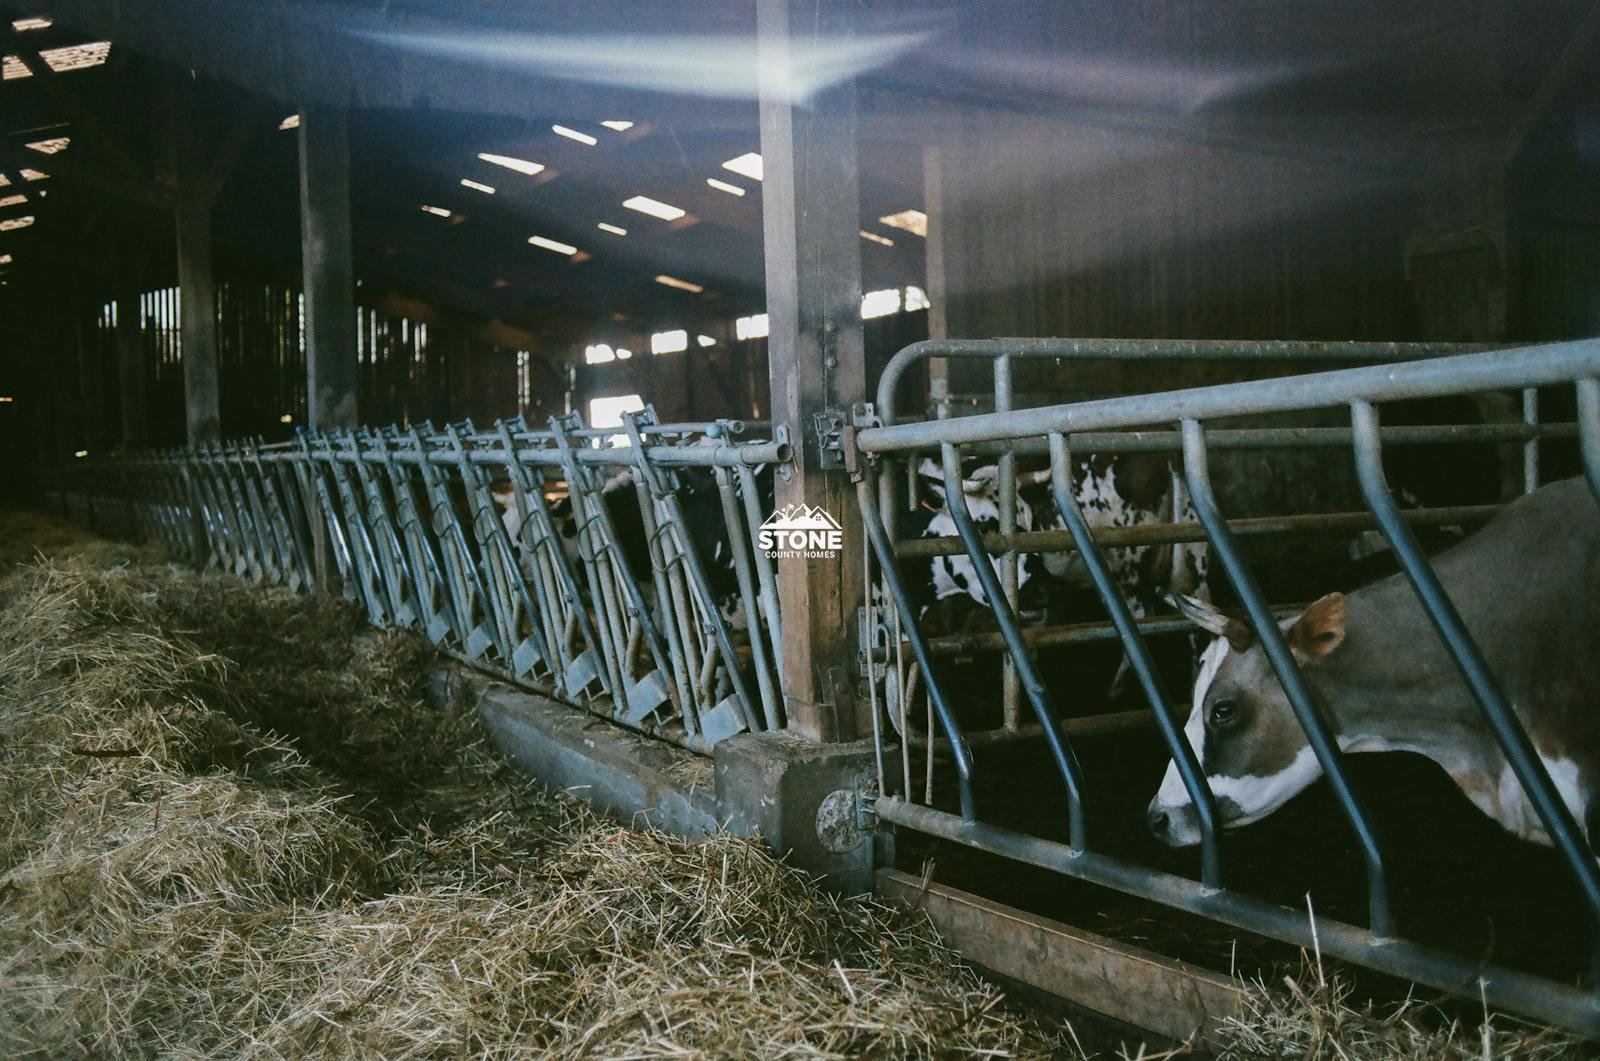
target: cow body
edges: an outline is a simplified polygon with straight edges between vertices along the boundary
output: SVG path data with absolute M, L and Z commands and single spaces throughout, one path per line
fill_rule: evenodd
M 1576 819 L 1585 826 L 1592 847 L 1600 840 L 1600 640 L 1600 513 L 1582 481 L 1568 479 L 1521 498 L 1465 542 L 1434 559 L 1434 568 Z M 1549 841 L 1456 666 L 1403 575 L 1395 575 L 1348 594 L 1326 596 L 1284 625 L 1288 641 L 1342 748 L 1349 751 L 1406 750 L 1437 761 L 1473 803 L 1509 831 L 1532 841 Z M 1218 638 L 1205 652 L 1186 733 L 1213 788 L 1224 824 L 1242 825 L 1267 815 L 1321 774 L 1318 765 L 1261 648 L 1244 624 L 1194 603 L 1185 609 Z M 1150 808 L 1150 828 L 1174 846 L 1199 841 L 1197 818 L 1173 766 Z

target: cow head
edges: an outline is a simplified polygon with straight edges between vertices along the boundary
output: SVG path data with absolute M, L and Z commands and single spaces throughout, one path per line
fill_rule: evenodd
M 1315 780 L 1322 771 L 1268 658 L 1249 626 L 1207 603 L 1188 597 L 1173 597 L 1173 604 L 1214 638 L 1202 656 L 1193 694 L 1193 707 L 1184 731 L 1215 797 L 1221 824 L 1228 826 L 1246 825 L 1268 815 Z M 1334 593 L 1315 601 L 1298 616 L 1281 624 L 1297 663 L 1308 669 L 1321 665 L 1345 639 L 1348 606 L 1342 594 Z M 1174 764 L 1169 765 L 1163 781 L 1149 808 L 1147 822 L 1153 834 L 1170 846 L 1184 846 L 1200 842 L 1199 818 Z

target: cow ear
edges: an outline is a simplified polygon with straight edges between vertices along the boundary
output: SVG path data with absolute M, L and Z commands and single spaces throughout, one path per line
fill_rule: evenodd
M 1168 593 L 1164 596 L 1171 605 L 1202 629 L 1218 637 L 1225 637 L 1235 651 L 1242 652 L 1248 649 L 1253 642 L 1254 634 L 1247 624 L 1225 613 L 1209 602 L 1185 595 Z
M 1345 638 L 1349 606 L 1344 596 L 1336 592 L 1324 596 L 1313 602 L 1301 613 L 1289 631 L 1289 642 L 1297 657 L 1303 662 L 1314 661 L 1325 657 L 1338 648 Z

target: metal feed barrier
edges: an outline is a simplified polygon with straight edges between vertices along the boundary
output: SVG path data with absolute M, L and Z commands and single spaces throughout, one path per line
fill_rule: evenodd
M 1448 991 L 1483 995 L 1489 1003 L 1600 1036 L 1600 993 L 1489 965 L 1402 938 L 1392 911 L 1388 871 L 1369 819 L 1352 788 L 1335 738 L 1313 699 L 1240 546 L 1244 535 L 1378 528 L 1385 537 L 1577 885 L 1596 925 L 1600 925 L 1600 874 L 1593 854 L 1416 541 L 1413 525 L 1480 521 L 1496 507 L 1404 512 L 1394 502 L 1381 462 L 1386 446 L 1470 441 L 1521 444 L 1523 489 L 1538 487 L 1540 440 L 1576 438 L 1590 489 L 1600 504 L 1600 340 L 1470 353 L 1454 348 L 1370 344 L 1117 342 L 1052 340 L 933 341 L 902 350 L 885 373 L 876 407 L 858 408 L 847 444 L 868 544 L 879 571 L 881 596 L 868 595 L 864 663 L 872 690 L 879 782 L 876 813 L 882 822 L 1046 869 Z M 1185 629 L 1182 620 L 1136 619 L 1111 574 L 1104 550 L 1118 545 L 1207 541 L 1243 604 L 1366 862 L 1367 927 L 1317 917 L 1252 896 L 1225 883 L 1215 802 L 1151 656 L 1147 637 Z M 1096 638 L 1120 641 L 1153 720 L 1199 815 L 1202 838 L 1198 881 L 1096 851 L 1097 824 L 1088 821 L 1084 774 L 1073 737 L 1108 728 L 1105 718 L 1063 720 L 1037 667 L 1039 649 Z M 1271 379 L 1017 410 L 1012 408 L 1011 365 L 1015 359 L 1194 359 L 1323 360 L 1395 362 Z M 1213 449 L 1343 447 L 1351 451 L 1366 512 L 1229 520 L 1219 508 L 1207 459 Z M 1076 498 L 1073 454 L 1139 451 L 1173 452 L 1195 519 L 1092 532 Z M 1027 737 L 1042 738 L 1066 795 L 1064 843 L 986 821 L 977 793 L 975 747 Z M 1108 621 L 1053 631 L 1019 622 L 1014 558 L 1019 552 L 1077 551 Z M 993 631 L 939 639 L 925 635 L 898 560 L 960 553 L 971 562 L 995 625 Z M 897 423 L 892 398 L 905 367 L 929 357 L 992 361 L 995 411 L 947 419 L 948 395 L 935 390 L 940 419 Z M 934 664 L 942 654 L 1004 651 L 1006 709 L 1001 727 L 969 733 Z M 1509 390 L 1523 395 L 1523 423 L 1383 428 L 1374 403 Z M 922 454 L 937 454 L 956 537 L 897 541 L 900 489 Z M 1064 529 L 1018 533 L 1016 526 L 1016 459 L 1030 454 L 1049 458 L 1051 500 Z M 999 458 L 999 534 L 980 535 L 962 492 L 962 458 L 973 454 Z M 1349 428 L 1208 428 L 1220 418 L 1347 408 Z M 946 757 L 955 780 L 955 806 L 916 793 L 909 750 L 920 745 L 931 766 L 935 753 Z M 1539 423 L 1540 388 L 1576 388 L 1576 424 Z M 910 692 L 919 679 L 928 705 L 928 737 L 917 740 L 908 714 Z M 1026 702 L 1034 721 L 1023 725 L 1018 699 Z
M 533 431 L 519 418 L 499 422 L 491 433 L 464 424 L 306 433 L 285 444 L 221 443 L 195 450 L 115 458 L 70 467 L 55 477 L 52 492 L 64 509 L 106 532 L 155 537 L 188 562 L 301 591 L 322 582 L 359 604 L 375 626 L 415 628 L 442 650 L 481 669 L 582 705 L 601 716 L 703 753 L 733 733 L 782 728 L 780 618 L 772 560 L 755 544 L 765 513 L 759 479 L 790 459 L 787 440 L 740 441 L 752 426 L 736 421 L 664 425 L 650 410 L 624 417 L 627 445 L 613 445 L 618 430 L 586 428 L 575 414 L 551 419 L 547 430 Z M 733 590 L 719 595 L 713 584 L 716 564 L 731 568 Z M 565 482 L 564 502 L 552 490 Z

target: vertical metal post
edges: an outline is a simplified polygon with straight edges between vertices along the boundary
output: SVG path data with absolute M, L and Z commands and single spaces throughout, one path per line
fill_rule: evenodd
M 1066 789 L 1069 821 L 1069 844 L 1076 852 L 1087 850 L 1083 778 L 1081 768 L 1061 726 L 1053 700 L 1036 669 L 1015 614 L 1006 600 L 992 564 L 969 512 L 962 486 L 959 454 L 952 443 L 941 443 L 947 507 L 1017 671 L 1019 681 L 1031 705 Z M 925 670 L 924 676 L 931 681 L 931 674 Z
M 1582 459 L 1588 484 L 1596 502 L 1600 505 L 1600 378 L 1591 377 L 1579 379 L 1576 384 L 1578 421 Z
M 1540 441 L 1538 437 L 1533 437 L 1525 441 L 1523 451 L 1523 463 L 1524 493 L 1530 493 L 1538 489 L 1540 482 Z M 1530 387 L 1522 390 L 1522 409 L 1524 425 L 1537 430 L 1539 423 L 1539 393 L 1537 388 Z
M 1395 503 L 1384 474 L 1378 413 L 1370 402 L 1358 401 L 1351 403 L 1357 470 L 1364 497 L 1440 638 L 1479 705 L 1495 737 L 1552 842 L 1571 868 L 1591 913 L 1592 927 L 1600 931 L 1600 871 L 1593 853 L 1479 649 Z
M 1263 648 L 1363 853 L 1368 879 L 1369 928 L 1375 938 L 1392 936 L 1393 922 L 1386 868 L 1372 828 L 1346 777 L 1336 739 L 1317 706 L 1268 603 L 1243 558 L 1216 503 L 1210 480 L 1204 432 L 1198 420 L 1184 419 L 1181 423 L 1185 476 L 1194 509 L 1244 607 Z
M 824 437 L 828 424 L 847 425 L 854 404 L 866 398 L 860 283 L 855 82 L 849 79 L 801 99 L 794 97 L 795 71 L 807 42 L 823 35 L 835 40 L 851 35 L 857 5 L 849 0 L 758 0 L 756 8 L 760 91 L 760 144 L 764 167 L 763 198 L 771 417 L 798 443 L 794 474 L 777 482 L 777 508 L 800 504 L 822 508 L 843 528 L 843 548 L 834 558 L 787 558 L 778 560 L 778 586 L 784 605 L 783 644 L 785 713 L 791 730 L 814 740 L 849 739 L 867 730 L 865 718 L 858 723 L 854 692 L 856 608 L 863 595 L 861 564 L 849 562 L 861 552 L 860 522 L 848 476 Z M 819 418 L 826 410 L 838 419 Z
M 1202 851 L 1202 883 L 1213 888 L 1221 888 L 1221 863 L 1215 802 L 1195 754 L 1173 716 L 1170 700 L 1136 621 L 1090 531 L 1079 504 L 1071 474 L 1072 462 L 1065 435 L 1051 432 L 1049 438 L 1053 500 L 1078 549 L 1097 592 L 1119 634 L 1130 665 L 1138 679 L 1199 819 Z
M 347 114 L 342 108 L 315 106 L 302 108 L 299 132 L 299 183 L 305 316 L 308 417 L 312 428 L 353 427 L 357 421 L 356 328 L 350 218 L 350 169 Z
M 998 519 L 1000 535 L 1009 543 L 1017 530 L 1016 457 L 1009 449 L 998 459 Z M 1015 663 L 1009 654 L 1002 657 L 1002 704 L 1004 729 L 1015 732 L 1020 727 L 1020 694 Z M 1012 360 L 1008 354 L 995 359 L 993 367 L 994 407 L 997 412 L 1011 411 L 1014 399 Z M 1018 599 L 1017 551 L 1009 545 L 1001 555 L 1000 579 L 1007 605 L 1015 612 Z

